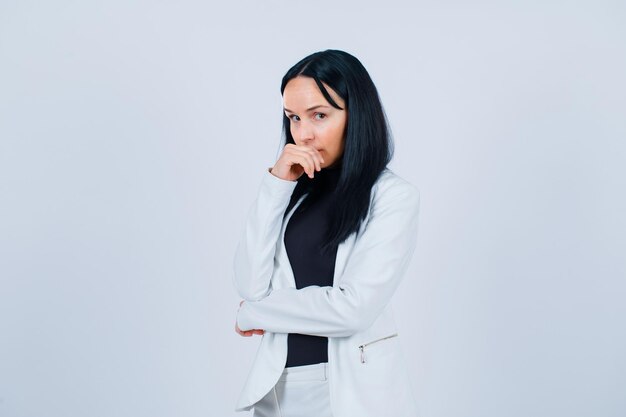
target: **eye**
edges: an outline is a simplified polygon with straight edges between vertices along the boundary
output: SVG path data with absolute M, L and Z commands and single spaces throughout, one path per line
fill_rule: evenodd
M 299 117 L 296 115 L 295 115 L 288 116 L 289 119 L 293 121 L 297 121 L 291 118 L 295 117 Z
M 327 116 L 323 113 L 316 113 L 316 116 L 319 115 L 323 116 L 322 119 L 326 117 Z

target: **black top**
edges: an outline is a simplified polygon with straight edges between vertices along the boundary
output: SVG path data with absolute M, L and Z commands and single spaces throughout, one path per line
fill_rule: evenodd
M 328 254 L 322 254 L 320 248 L 328 229 L 329 204 L 340 175 L 341 164 L 333 167 L 327 167 L 315 173 L 311 183 L 315 190 L 316 198 L 302 210 L 303 204 L 298 207 L 290 218 L 285 231 L 284 241 L 289 260 L 295 276 L 296 289 L 300 289 L 311 285 L 326 286 L 332 286 L 336 258 L 337 246 L 333 247 Z M 326 337 L 293 333 L 288 333 L 288 355 L 285 367 L 298 366 L 328 362 L 327 344 L 329 339 Z

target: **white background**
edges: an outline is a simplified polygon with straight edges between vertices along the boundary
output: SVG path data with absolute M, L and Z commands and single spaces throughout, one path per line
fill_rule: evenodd
M 626 216 L 626 8 L 621 1 L 428 2 L 296 1 L 17 1 L 0 1 L 0 417 L 235 416 L 234 407 L 260 340 L 238 336 L 233 329 L 240 299 L 232 286 L 232 259 L 245 214 L 254 199 L 264 170 L 275 163 L 281 144 L 281 79 L 287 69 L 309 53 L 329 48 L 345 50 L 362 60 L 378 88 L 394 134 L 396 154 L 390 168 L 421 190 L 420 236 L 414 260 L 393 302 L 422 417 L 616 417 L 626 415 Z

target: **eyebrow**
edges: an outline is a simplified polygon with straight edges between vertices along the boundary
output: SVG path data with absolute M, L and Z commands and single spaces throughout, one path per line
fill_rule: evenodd
M 307 112 L 315 109 L 321 107 L 328 107 L 330 106 L 322 105 L 317 105 L 312 107 L 311 107 L 306 110 Z M 284 108 L 284 111 L 287 111 L 291 113 L 295 113 L 294 112 L 286 108 Z

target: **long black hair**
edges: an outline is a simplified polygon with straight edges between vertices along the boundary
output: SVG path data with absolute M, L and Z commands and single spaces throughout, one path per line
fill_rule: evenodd
M 299 76 L 305 76 L 313 78 L 322 93 L 332 107 L 342 109 L 329 95 L 322 82 L 332 88 L 344 101 L 347 114 L 344 149 L 339 162 L 340 175 L 330 205 L 329 227 L 321 251 L 325 252 L 337 246 L 353 233 L 357 231 L 368 213 L 372 187 L 393 157 L 393 143 L 389 126 L 378 92 L 370 76 L 360 61 L 349 53 L 339 50 L 328 49 L 307 56 L 291 67 L 283 77 L 281 85 L 281 96 L 289 80 Z M 298 179 L 285 215 L 286 215 L 303 194 L 308 193 L 298 210 L 303 209 L 319 195 L 322 187 L 316 187 L 316 179 L 320 173 L 316 172 L 313 179 L 303 174 Z M 286 143 L 296 144 L 290 130 L 290 120 L 283 111 L 283 133 Z

